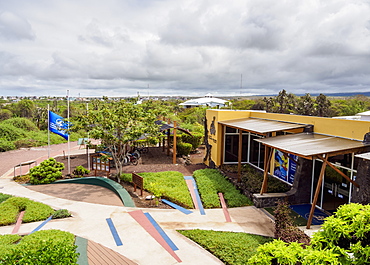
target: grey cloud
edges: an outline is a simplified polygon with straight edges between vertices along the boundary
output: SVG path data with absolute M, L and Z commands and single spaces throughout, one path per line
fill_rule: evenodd
M 10 40 L 24 40 L 22 39 L 30 40 L 34 40 L 35 38 L 35 34 L 29 22 L 25 19 L 13 13 L 8 11 L 5 11 L 0 13 L 0 38 Z

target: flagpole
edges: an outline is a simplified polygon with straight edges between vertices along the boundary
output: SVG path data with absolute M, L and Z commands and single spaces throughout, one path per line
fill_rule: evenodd
M 90 163 L 89 148 L 89 131 L 87 131 L 87 144 L 86 142 L 87 150 L 87 158 L 88 170 L 90 170 Z M 88 110 L 89 110 L 88 106 L 88 102 L 86 105 L 87 114 L 88 116 Z
M 69 98 L 69 90 L 67 90 L 67 114 L 68 126 L 67 124 L 68 128 L 68 135 L 69 133 L 70 135 L 69 128 L 70 123 L 69 121 L 70 115 Z M 71 174 L 70 163 L 70 142 L 69 135 L 68 136 L 68 172 L 69 176 Z
M 48 119 L 47 123 L 48 131 L 48 160 L 50 157 L 50 108 L 48 103 L 47 113 L 48 111 Z

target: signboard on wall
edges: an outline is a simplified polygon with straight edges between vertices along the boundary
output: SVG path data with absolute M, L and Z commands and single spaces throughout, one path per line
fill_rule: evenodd
M 297 156 L 288 154 L 283 152 L 279 150 L 275 150 L 274 161 L 274 176 L 290 184 L 293 184 L 296 171 L 296 162 Z

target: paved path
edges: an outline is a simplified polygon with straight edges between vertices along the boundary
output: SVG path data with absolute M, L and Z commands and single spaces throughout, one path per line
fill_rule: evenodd
M 15 151 L 10 155 L 1 154 L 2 165 L 8 165 L 8 170 L 2 168 L 0 172 L 4 172 L 0 178 L 0 192 L 29 198 L 49 205 L 56 209 L 67 209 L 73 214 L 73 218 L 53 220 L 46 224 L 42 229 L 58 229 L 70 232 L 81 237 L 94 241 L 111 249 L 142 265 L 156 265 L 179 264 L 176 260 L 131 217 L 129 213 L 139 209 L 120 206 L 112 206 L 75 201 L 55 197 L 31 190 L 12 181 L 12 175 L 13 165 L 30 160 L 35 160 L 45 155 L 38 150 L 29 150 L 27 151 Z M 149 213 L 163 229 L 179 249 L 175 252 L 181 260 L 181 264 L 205 264 L 210 265 L 223 263 L 203 249 L 175 231 L 181 229 L 203 229 L 225 231 L 244 232 L 269 236 L 273 236 L 274 224 L 268 217 L 257 208 L 251 206 L 249 207 L 233 208 L 229 210 L 232 222 L 226 222 L 222 209 L 205 209 L 206 215 L 201 215 L 199 210 L 193 210 L 192 214 L 186 215 L 177 210 L 170 210 L 146 208 L 141 210 Z M 106 221 L 107 218 L 111 218 L 122 241 L 121 247 L 116 245 Z M 40 222 L 24 224 L 20 227 L 20 233 L 28 233 L 38 226 Z M 0 227 L 0 234 L 6 234 L 11 233 L 13 226 Z M 55 146 L 55 152 L 61 153 L 66 145 Z

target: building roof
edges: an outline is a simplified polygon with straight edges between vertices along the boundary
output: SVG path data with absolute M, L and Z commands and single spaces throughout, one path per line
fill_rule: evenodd
M 268 120 L 255 118 L 243 118 L 242 119 L 238 119 L 222 121 L 218 123 L 234 128 L 244 130 L 252 132 L 259 134 L 264 134 L 272 132 L 286 131 L 299 128 L 303 128 L 311 125 L 306 124 L 292 123 L 285 122 L 272 120 Z
M 207 106 L 226 105 L 226 104 L 228 101 L 222 99 L 210 97 L 211 96 L 207 96 L 202 98 L 191 99 L 179 104 L 179 105 L 186 106 L 202 106 L 200 105 Z
M 259 139 L 254 140 L 265 145 L 288 153 L 297 155 L 308 159 L 312 159 L 320 155 L 327 154 L 330 156 L 346 153 L 350 153 L 360 151 L 364 151 L 366 147 L 370 145 L 357 140 L 353 140 L 349 139 L 331 136 L 323 135 L 315 133 L 300 133 L 296 134 L 292 134 L 267 138 Z

